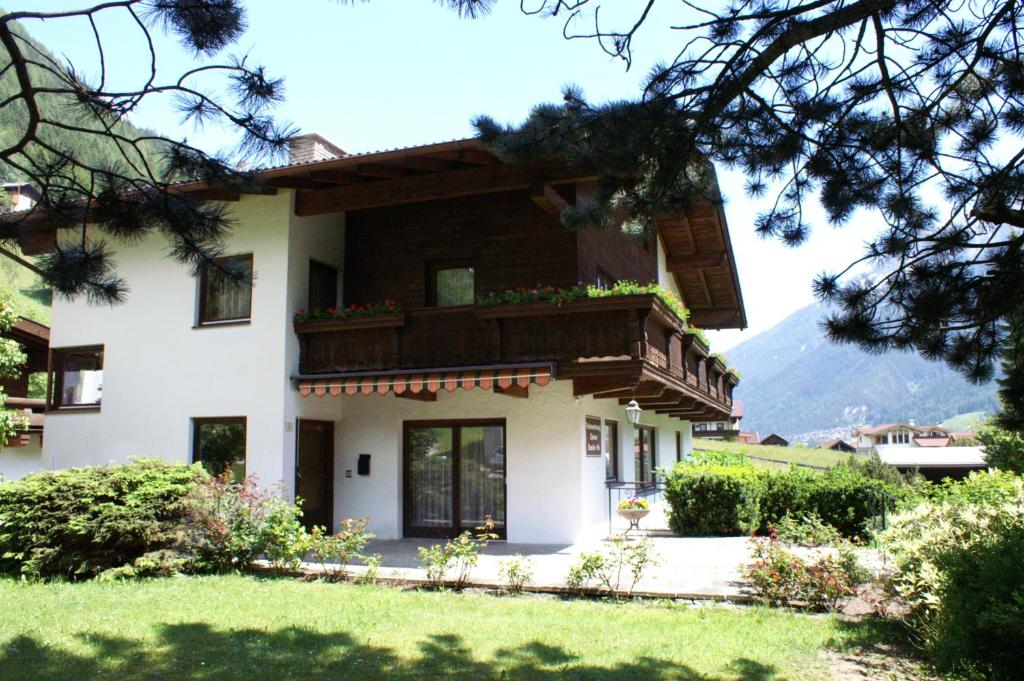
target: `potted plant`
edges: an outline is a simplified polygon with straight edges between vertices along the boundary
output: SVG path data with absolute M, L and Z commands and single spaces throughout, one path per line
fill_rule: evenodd
M 635 530 L 639 530 L 639 521 L 650 513 L 650 505 L 647 500 L 634 495 L 634 496 L 619 501 L 617 508 L 617 513 L 629 522 L 629 528 L 625 531 Z

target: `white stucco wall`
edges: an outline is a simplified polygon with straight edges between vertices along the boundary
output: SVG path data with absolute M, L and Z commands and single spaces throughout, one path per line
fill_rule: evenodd
M 667 252 L 660 235 L 657 235 L 657 246 L 658 284 L 673 293 L 683 301 L 674 276 L 667 270 Z
M 402 437 L 404 421 L 497 418 L 506 419 L 507 533 L 510 542 L 565 544 L 607 533 L 608 507 L 603 457 L 585 457 L 584 436 L 586 416 L 615 419 L 619 424 L 620 470 L 625 481 L 633 478 L 633 430 L 616 400 L 573 397 L 571 381 L 556 381 L 546 387 L 531 386 L 529 399 L 512 398 L 478 389 L 439 394 L 437 402 L 422 402 L 387 396 L 315 397 L 300 398 L 305 403 L 330 405 L 339 421 L 336 431 L 335 473 L 335 523 L 347 517 L 369 517 L 370 530 L 383 539 L 402 537 Z M 675 430 L 684 433 L 684 453 L 690 449 L 689 422 L 644 412 L 640 422 L 657 427 L 656 460 L 658 466 L 671 466 L 675 459 Z M 359 476 L 355 470 L 358 454 L 371 454 L 371 475 Z
M 117 271 L 126 279 L 131 290 L 124 305 L 94 307 L 81 299 L 74 301 L 54 300 L 51 339 L 51 348 L 98 344 L 104 345 L 103 403 L 100 412 L 52 413 L 46 417 L 44 451 L 56 468 L 121 461 L 134 456 L 156 456 L 185 462 L 191 458 L 191 417 L 247 416 L 247 471 L 269 486 L 292 478 L 282 458 L 286 387 L 286 340 L 290 335 L 290 306 L 286 291 L 291 195 L 286 191 L 274 196 L 248 196 L 227 206 L 236 222 L 225 254 L 252 253 L 255 272 L 251 324 L 193 328 L 196 321 L 197 280 L 183 267 L 166 256 L 166 241 L 155 235 L 136 244 L 116 248 Z
M 40 436 L 36 434 L 30 436 L 29 444 L 15 447 L 9 446 L 0 448 L 0 481 L 9 480 L 15 480 L 37 471 L 50 470 L 51 466 L 49 460 L 44 454 Z

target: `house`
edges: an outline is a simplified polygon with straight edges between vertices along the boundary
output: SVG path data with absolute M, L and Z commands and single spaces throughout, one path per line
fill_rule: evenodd
M 737 442 L 748 444 L 760 444 L 760 439 L 758 433 L 755 431 L 751 432 L 740 432 L 736 439 Z
M 607 531 L 610 483 L 643 483 L 691 450 L 692 422 L 725 420 L 732 413 L 735 377 L 659 295 L 644 294 L 529 302 L 545 285 L 565 289 L 582 282 L 608 287 L 621 280 L 656 283 L 683 299 L 697 328 L 745 327 L 745 313 L 722 207 L 708 203 L 660 219 L 657 237 L 643 244 L 616 230 L 567 230 L 558 221 L 563 208 L 588 201 L 595 177 L 555 161 L 506 164 L 473 139 L 356 155 L 301 139 L 293 144 L 294 162 L 256 172 L 263 185 L 249 193 L 195 183 L 177 188 L 198 198 L 223 202 L 235 222 L 222 266 L 255 274 L 253 287 L 239 286 L 215 266 L 196 277 L 165 256 L 166 243 L 156 236 L 115 248 L 118 270 L 132 285 L 127 302 L 110 308 L 56 299 L 50 340 L 51 384 L 42 459 L 51 467 L 101 464 L 142 455 L 201 462 L 212 471 L 255 476 L 288 498 L 300 497 L 307 522 L 336 526 L 343 517 L 368 517 L 370 531 L 382 538 L 451 536 L 493 518 L 497 533 L 513 542 L 564 543 Z M 23 251 L 37 254 L 60 238 L 82 238 L 39 219 L 18 233 Z
M 18 342 L 26 358 L 20 378 L 0 381 L 7 398 L 4 407 L 22 412 L 24 427 L 8 440 L 7 444 L 0 449 L 0 479 L 15 479 L 35 471 L 50 468 L 43 452 L 43 436 L 45 400 L 29 398 L 29 376 L 33 373 L 47 371 L 50 329 L 44 325 L 21 316 L 4 337 Z
M 740 421 L 743 417 L 743 401 L 737 398 L 733 403 L 731 412 L 727 420 L 704 422 L 697 422 L 693 424 L 693 436 L 697 438 L 735 440 L 739 438 L 740 433 L 739 429 Z
M 879 447 L 885 446 L 894 447 L 947 447 L 951 442 L 954 435 L 951 431 L 941 426 L 930 426 L 920 427 L 912 422 L 906 423 L 892 423 L 875 426 L 862 426 L 854 429 L 853 434 L 857 447 L 857 453 L 866 455 L 877 452 Z M 963 432 L 956 435 L 964 436 Z
M 856 453 L 857 450 L 855 446 L 840 438 L 833 438 L 822 443 L 817 447 L 820 449 L 827 449 L 840 452 L 851 453 Z
M 881 460 L 903 472 L 917 472 L 929 480 L 938 481 L 944 478 L 959 479 L 965 477 L 972 471 L 986 469 L 983 447 L 974 446 L 912 447 L 904 445 L 879 445 L 876 449 Z
M 773 433 L 760 440 L 759 444 L 763 445 L 780 446 L 789 446 L 789 442 L 778 434 Z
M 12 182 L 10 183 L 3 183 L 2 187 L 5 195 L 4 200 L 0 206 L 0 213 L 7 212 L 13 212 L 29 210 L 38 202 L 40 195 L 35 186 L 29 183 L 21 182 Z

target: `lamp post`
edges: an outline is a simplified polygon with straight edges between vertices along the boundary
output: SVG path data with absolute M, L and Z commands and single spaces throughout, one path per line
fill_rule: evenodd
M 635 426 L 639 423 L 640 417 L 642 410 L 637 401 L 634 399 L 629 402 L 625 410 L 628 422 Z

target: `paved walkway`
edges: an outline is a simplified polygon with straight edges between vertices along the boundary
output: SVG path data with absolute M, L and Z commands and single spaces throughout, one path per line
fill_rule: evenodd
M 739 573 L 741 565 L 749 562 L 749 546 L 746 537 L 681 538 L 677 537 L 651 537 L 658 564 L 647 571 L 635 590 L 637 594 L 678 598 L 713 598 L 733 600 L 746 600 Z M 534 575 L 527 585 L 544 590 L 557 590 L 563 588 L 568 570 L 581 553 L 600 549 L 604 542 L 596 541 L 571 545 L 547 545 L 492 542 L 482 551 L 478 565 L 472 570 L 471 583 L 482 586 L 502 585 L 498 570 L 503 561 L 516 554 L 528 557 Z M 366 549 L 367 554 L 380 554 L 382 561 L 379 576 L 386 580 L 413 582 L 425 581 L 426 575 L 419 565 L 418 548 L 442 542 L 438 540 L 404 539 L 402 540 L 373 540 Z M 363 572 L 362 566 L 353 566 L 352 571 L 356 574 Z M 315 571 L 320 567 L 306 563 L 305 568 Z

